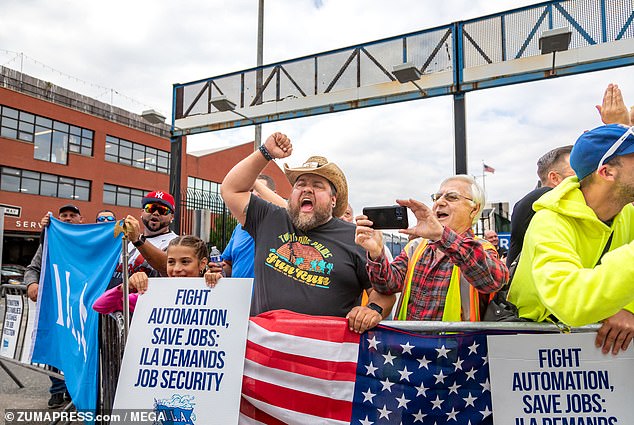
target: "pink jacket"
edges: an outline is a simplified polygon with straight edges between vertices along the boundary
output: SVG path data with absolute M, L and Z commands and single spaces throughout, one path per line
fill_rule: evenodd
M 107 314 L 123 310 L 123 298 L 122 285 L 109 289 L 97 299 L 93 305 L 94 310 L 102 314 Z M 129 293 L 129 302 L 130 312 L 134 311 L 139 294 L 137 293 Z

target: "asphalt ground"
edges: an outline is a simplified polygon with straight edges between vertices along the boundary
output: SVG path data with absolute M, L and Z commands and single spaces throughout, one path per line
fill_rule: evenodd
M 0 410 L 3 414 L 5 409 L 9 408 L 22 409 L 20 408 L 37 409 L 46 409 L 48 400 L 50 396 L 48 392 L 50 385 L 50 381 L 47 375 L 7 362 L 2 362 L 23 384 L 25 388 L 19 388 L 18 386 L 4 370 L 0 369 Z

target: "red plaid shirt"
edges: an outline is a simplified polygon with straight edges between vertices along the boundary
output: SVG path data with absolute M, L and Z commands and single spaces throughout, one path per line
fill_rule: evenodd
M 407 320 L 442 320 L 446 297 L 454 264 L 458 266 L 464 279 L 481 293 L 491 293 L 497 291 L 507 283 L 509 276 L 508 270 L 504 262 L 499 259 L 495 249 L 487 249 L 476 239 L 471 229 L 460 235 L 445 226 L 441 239 L 428 244 L 414 269 L 407 314 Z M 374 262 L 368 256 L 367 271 L 374 289 L 383 294 L 391 294 L 401 292 L 404 288 L 409 259 L 407 252 L 403 251 L 390 264 L 383 255 Z

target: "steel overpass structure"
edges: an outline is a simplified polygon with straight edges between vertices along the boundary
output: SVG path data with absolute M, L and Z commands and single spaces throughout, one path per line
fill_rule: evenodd
M 173 84 L 172 155 L 181 155 L 181 136 L 276 121 L 446 95 L 454 96 L 454 161 L 456 173 L 467 173 L 465 95 L 472 91 L 634 65 L 634 0 L 552 0 L 529 6 L 432 28 L 190 82 Z M 552 47 L 556 52 L 551 53 L 539 39 L 568 32 L 569 44 L 564 48 Z M 172 170 L 170 193 L 179 193 L 178 171 Z

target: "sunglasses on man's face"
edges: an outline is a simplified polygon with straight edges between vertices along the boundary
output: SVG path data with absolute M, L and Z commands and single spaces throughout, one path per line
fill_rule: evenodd
M 111 216 L 100 216 L 96 218 L 96 221 L 102 223 L 107 221 L 110 222 L 115 221 L 115 217 Z
M 150 214 L 157 212 L 161 215 L 167 215 L 173 212 L 172 211 L 171 209 L 165 206 L 158 204 L 148 204 L 144 206 L 144 211 Z
M 435 193 L 431 195 L 432 202 L 436 202 L 443 198 L 447 201 L 452 203 L 456 202 L 462 198 L 468 200 L 474 203 L 473 199 L 467 197 L 456 192 L 449 191 L 451 192 L 439 193 Z

